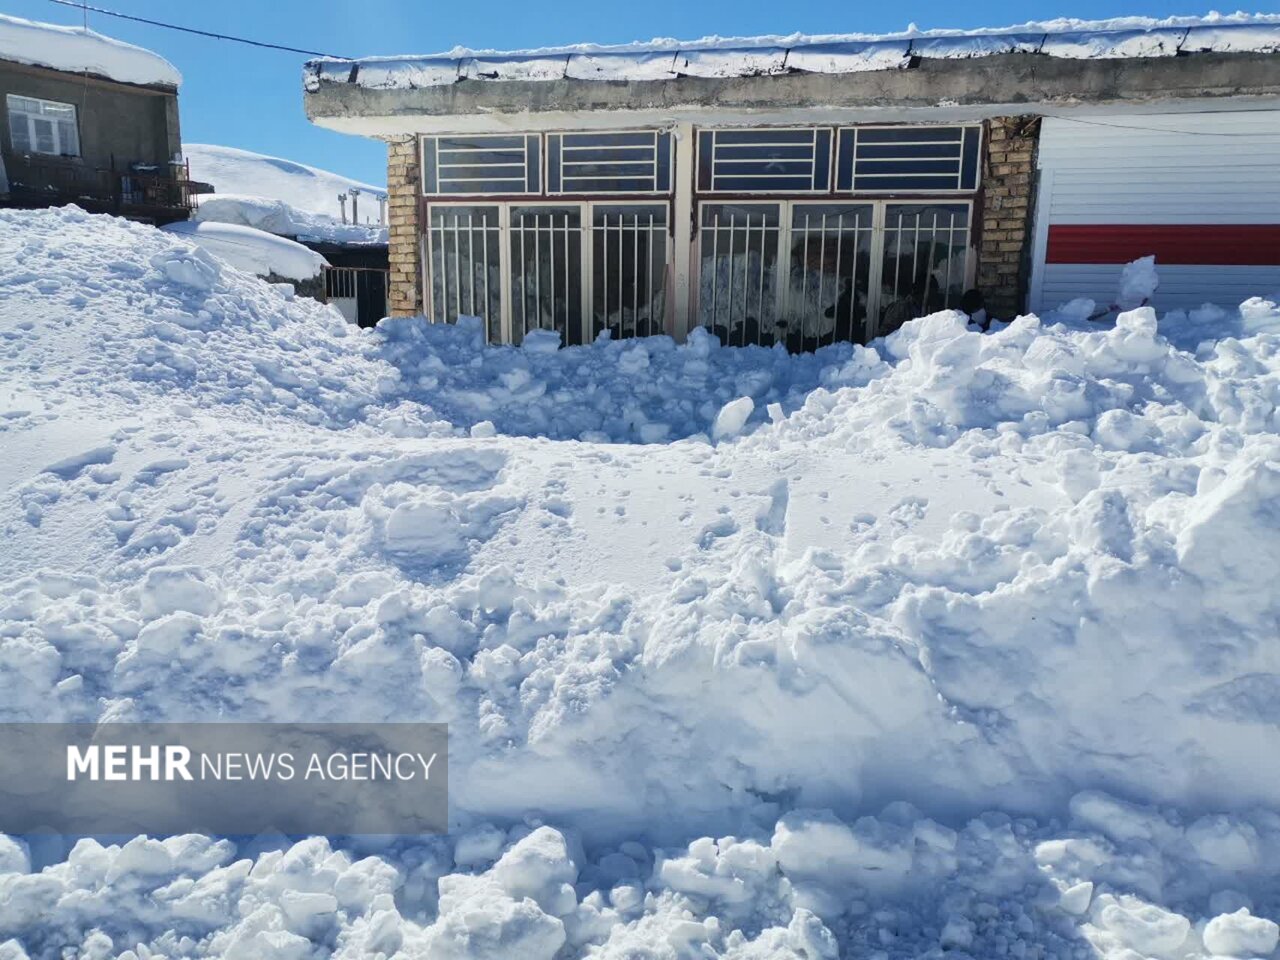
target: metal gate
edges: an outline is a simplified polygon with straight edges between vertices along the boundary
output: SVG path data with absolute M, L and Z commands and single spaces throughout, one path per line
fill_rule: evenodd
M 808 350 L 840 339 L 861 342 L 889 333 L 910 318 L 955 306 L 972 281 L 969 251 L 970 204 L 961 201 L 936 203 L 789 201 L 702 202 L 701 206 L 698 283 L 699 321 L 730 345 L 785 343 L 791 350 Z
M 505 202 L 486 205 L 430 204 L 425 255 L 429 316 L 438 321 L 451 321 L 462 315 L 482 317 L 488 342 L 517 344 L 533 329 L 557 329 L 565 345 L 588 343 L 606 329 L 614 336 L 639 336 L 666 331 L 667 280 L 670 255 L 668 206 L 664 203 L 606 203 L 598 202 L 520 203 Z

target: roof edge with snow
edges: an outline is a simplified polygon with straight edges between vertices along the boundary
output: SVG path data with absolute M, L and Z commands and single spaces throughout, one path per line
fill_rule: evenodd
M 0 60 L 25 65 L 90 76 L 119 83 L 176 91 L 182 82 L 181 74 L 168 60 L 149 50 L 83 28 L 46 23 L 0 14 Z
M 614 46 L 591 45 L 511 51 L 474 51 L 460 48 L 445 54 L 368 58 L 352 61 L 317 59 L 307 63 L 303 80 L 309 92 L 325 84 L 346 84 L 374 90 L 405 89 L 450 85 L 466 81 L 548 81 L 552 80 L 657 81 L 687 77 L 724 78 L 810 73 L 835 74 L 907 68 L 924 59 L 968 59 L 1018 52 L 1068 60 L 1178 57 L 1201 53 L 1280 53 L 1280 15 L 1236 17 L 1148 19 L 1136 18 L 1094 22 L 1056 21 L 972 32 L 932 31 L 882 35 L 841 35 L 705 39 L 688 43 L 668 39 Z

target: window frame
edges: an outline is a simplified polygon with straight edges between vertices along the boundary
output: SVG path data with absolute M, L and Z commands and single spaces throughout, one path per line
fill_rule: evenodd
M 675 291 L 670 281 L 674 257 L 674 246 L 671 235 L 673 217 L 669 199 L 662 195 L 579 198 L 562 196 L 548 197 L 513 197 L 477 199 L 450 196 L 443 198 L 425 198 L 421 208 L 426 237 L 420 252 L 420 270 L 424 309 L 430 322 L 452 322 L 451 318 L 437 318 L 431 265 L 434 261 L 435 232 L 431 227 L 432 208 L 498 207 L 499 267 L 499 343 L 511 345 L 517 317 L 513 295 L 512 260 L 512 210 L 517 207 L 577 208 L 579 215 L 581 287 L 579 291 L 583 342 L 591 343 L 595 335 L 588 336 L 593 325 L 594 279 L 594 222 L 596 210 L 602 207 L 650 206 L 665 208 L 667 218 L 662 230 L 667 234 L 660 264 L 664 274 L 663 329 L 670 333 L 669 323 Z M 493 342 L 489 337 L 489 318 L 485 318 L 485 341 Z
M 983 123 L 931 123 L 869 124 L 848 124 L 836 126 L 833 138 L 832 194 L 841 198 L 866 196 L 878 198 L 892 196 L 941 198 L 973 196 L 981 189 L 985 130 Z M 896 187 L 881 189 L 857 189 L 856 135 L 859 130 L 882 130 L 925 129 L 930 128 L 957 128 L 961 130 L 959 166 L 956 177 L 958 185 L 953 189 L 906 187 Z M 976 130 L 976 165 L 974 187 L 963 187 L 965 130 Z M 851 160 L 849 188 L 840 187 L 840 172 L 838 168 L 841 141 L 850 132 L 854 135 L 854 154 Z
M 802 124 L 783 126 L 768 125 L 748 126 L 700 126 L 695 129 L 692 177 L 694 194 L 698 197 L 744 197 L 826 196 L 832 192 L 835 176 L 836 148 L 839 128 L 824 124 Z M 812 132 L 815 142 L 820 132 L 828 133 L 826 187 L 821 189 L 798 190 L 790 187 L 776 190 L 716 190 L 715 185 L 715 140 L 718 133 L 758 132 L 763 131 L 779 133 L 798 132 Z M 704 135 L 710 135 L 711 150 L 709 174 L 710 183 L 706 190 L 702 188 L 703 145 Z M 820 151 L 814 148 L 813 160 L 816 165 Z
M 773 321 L 786 317 L 790 304 L 789 263 L 793 235 L 797 232 L 793 225 L 793 214 L 797 208 L 839 205 L 870 205 L 872 209 L 870 264 L 867 311 L 863 323 L 863 341 L 871 339 L 879 325 L 885 248 L 887 210 L 892 206 L 928 205 L 932 203 L 965 206 L 967 211 L 966 231 L 971 241 L 967 244 L 963 285 L 966 289 L 974 285 L 977 261 L 972 236 L 976 203 L 971 191 L 965 196 L 906 198 L 895 196 L 863 197 L 858 195 L 785 197 L 755 199 L 725 198 L 708 193 L 696 197 L 694 215 L 700 231 L 695 236 L 691 275 L 691 290 L 700 292 L 702 271 L 701 236 L 703 209 L 707 205 L 770 206 L 778 208 L 779 224 L 775 284 L 778 315 Z M 697 325 L 706 328 L 708 318 L 702 316 L 700 297 L 694 297 L 697 308 Z
M 10 149 L 16 154 L 79 160 L 83 155 L 82 139 L 79 124 L 80 111 L 75 104 L 51 100 L 19 93 L 7 92 L 5 103 Z M 67 122 L 66 118 L 56 118 L 17 109 L 14 105 L 14 100 L 26 100 L 39 104 L 69 109 L 71 113 L 70 121 L 75 133 L 75 153 L 63 151 L 63 125 Z M 52 152 L 37 149 L 38 138 L 34 128 L 35 121 L 42 118 L 49 122 L 53 130 L 56 150 Z M 13 140 L 13 124 L 15 116 L 24 118 L 27 126 L 28 149 L 20 150 Z
M 547 197 L 568 198 L 623 197 L 672 197 L 675 192 L 676 171 L 675 166 L 675 137 L 669 128 L 633 128 L 613 130 L 565 130 L 547 131 L 541 134 L 543 171 L 542 176 L 543 193 Z M 654 190 L 650 191 L 608 191 L 596 192 L 564 189 L 564 137 L 570 136 L 592 135 L 651 135 L 653 139 Z M 560 189 L 554 191 L 550 189 L 552 170 L 550 137 L 561 138 L 558 145 L 560 169 L 557 173 Z M 662 140 L 665 134 L 666 140 L 668 187 L 664 189 L 659 188 L 659 171 L 661 167 Z M 617 179 L 633 179 L 625 177 Z

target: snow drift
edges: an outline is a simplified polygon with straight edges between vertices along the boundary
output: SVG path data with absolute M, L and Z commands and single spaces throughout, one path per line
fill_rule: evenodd
M 253 228 L 225 223 L 184 221 L 166 225 L 163 230 L 183 237 L 237 269 L 262 277 L 276 276 L 290 280 L 305 281 L 319 276 L 327 262 L 323 257 L 300 243 Z
M 262 957 L 723 958 L 1252 956 L 1275 950 L 1280 899 L 1280 792 L 1276 576 L 1280 575 L 1280 313 L 1261 300 L 1219 319 L 1171 317 L 1175 348 L 1148 307 L 1101 326 L 1026 317 L 985 335 L 951 312 L 912 321 L 887 340 L 792 358 L 779 350 L 721 348 L 713 339 L 618 341 L 556 351 L 536 336 L 522 348 L 484 348 L 478 328 L 390 320 L 369 333 L 222 264 L 177 236 L 72 210 L 0 214 L 0 688 L 3 720 L 436 720 L 450 723 L 451 836 L 400 840 L 139 838 L 120 843 L 0 840 L 0 957 L 49 957 L 70 943 L 89 955 Z

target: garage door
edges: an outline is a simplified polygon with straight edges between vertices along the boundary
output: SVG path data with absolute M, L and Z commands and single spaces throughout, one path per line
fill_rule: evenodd
M 1032 310 L 1049 309 L 1072 298 L 1087 297 L 1103 305 L 1115 299 L 1122 265 L 1138 257 L 1155 254 L 1161 283 L 1153 301 L 1158 309 L 1193 307 L 1209 301 L 1232 307 L 1251 295 L 1280 295 L 1280 110 L 1128 116 L 1103 115 L 1045 119 L 1041 134 L 1034 256 L 1030 297 Z

